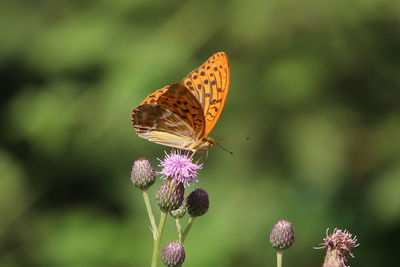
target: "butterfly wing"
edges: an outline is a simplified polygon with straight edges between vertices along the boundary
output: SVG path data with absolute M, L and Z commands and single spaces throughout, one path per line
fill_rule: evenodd
M 218 52 L 212 56 L 199 67 L 191 72 L 184 78 L 182 82 L 191 92 L 195 96 L 202 108 L 205 119 L 205 130 L 204 135 L 207 136 L 211 132 L 218 120 L 219 116 L 220 116 L 226 100 L 229 88 L 230 80 L 230 72 L 228 56 L 223 52 Z
M 183 84 L 179 83 L 175 83 L 170 85 L 164 93 L 160 95 L 156 102 L 160 106 L 172 112 L 177 115 L 184 121 L 193 128 L 199 138 L 204 137 L 205 125 L 205 121 L 201 106 L 198 100 L 190 92 Z
M 134 108 L 132 119 L 134 128 L 139 136 L 152 142 L 168 146 L 184 149 L 191 141 L 195 136 L 195 132 L 192 127 L 182 120 L 177 115 L 166 109 L 154 104 L 144 104 Z
M 155 92 L 165 89 L 164 92 L 156 97 L 152 97 L 153 94 L 149 95 L 142 104 L 135 108 L 132 113 L 132 119 L 134 128 L 139 136 L 153 142 L 160 144 L 183 149 L 193 149 L 195 141 L 200 139 L 204 135 L 205 123 L 204 116 L 199 103 L 196 99 L 185 86 L 179 83 L 176 83 L 161 89 Z M 148 104 L 154 99 L 153 104 Z
M 160 96 L 167 91 L 170 86 L 171 85 L 168 85 L 164 87 L 160 89 L 159 89 L 153 93 L 149 95 L 144 99 L 140 105 L 145 104 L 156 104 Z

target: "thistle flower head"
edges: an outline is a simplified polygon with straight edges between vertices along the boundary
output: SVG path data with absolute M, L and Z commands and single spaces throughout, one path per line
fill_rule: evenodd
M 162 167 L 162 171 L 157 173 L 163 175 L 164 179 L 171 178 L 177 183 L 181 183 L 185 186 L 189 185 L 192 181 L 197 181 L 197 171 L 202 168 L 202 164 L 193 163 L 192 159 L 189 155 L 189 152 L 181 152 L 177 150 L 172 150 L 170 154 L 165 153 L 166 155 L 163 161 L 159 159 L 160 163 L 159 167 Z
M 157 202 L 161 210 L 167 212 L 177 209 L 180 207 L 184 199 L 184 187 L 182 183 L 176 183 L 171 179 L 167 179 L 159 189 L 156 194 L 156 196 Z
M 355 235 L 354 238 L 351 233 L 346 230 L 343 231 L 339 229 L 335 228 L 331 235 L 328 234 L 329 229 L 327 229 L 326 236 L 323 240 L 319 247 L 315 247 L 315 249 L 320 249 L 327 248 L 327 252 L 325 257 L 325 261 L 323 266 L 327 267 L 331 266 L 335 266 L 346 267 L 345 263 L 346 261 L 346 257 L 345 253 L 347 252 L 351 257 L 354 257 L 350 249 L 360 246 Z
M 278 250 L 285 250 L 287 249 L 293 244 L 295 236 L 294 235 L 294 230 L 292 225 L 293 224 L 288 221 L 284 220 L 279 220 L 274 226 L 271 231 L 270 236 L 270 242 L 273 248 L 277 249 Z
M 185 259 L 185 252 L 184 248 L 182 244 L 178 242 L 170 242 L 162 248 L 162 261 L 166 266 L 171 267 L 180 267 L 184 261 Z
M 131 180 L 134 186 L 142 190 L 145 190 L 149 188 L 155 181 L 155 172 L 153 168 L 148 160 L 144 158 L 139 158 L 133 163 L 132 168 L 131 176 Z
M 193 217 L 196 217 L 204 215 L 208 210 L 209 206 L 209 199 L 208 194 L 205 190 L 201 189 L 196 189 L 190 193 L 186 199 L 186 205 L 188 213 Z

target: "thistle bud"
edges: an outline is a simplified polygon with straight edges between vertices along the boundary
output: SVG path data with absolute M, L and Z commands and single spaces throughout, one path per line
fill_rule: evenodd
M 187 210 L 185 206 L 183 205 L 178 208 L 178 209 L 170 211 L 170 215 L 174 218 L 177 219 L 177 218 L 179 219 L 183 217 L 186 213 L 186 209 Z
M 181 183 L 176 183 L 171 180 L 173 179 L 169 179 L 164 182 L 164 183 L 159 189 L 157 192 L 156 197 L 159 206 L 162 211 L 167 212 L 174 210 L 180 207 L 184 199 L 184 185 Z
M 287 249 L 293 244 L 294 240 L 294 231 L 293 227 L 291 223 L 285 220 L 281 220 L 276 223 L 271 231 L 270 236 L 270 242 L 273 248 L 277 250 L 285 250 Z
M 193 217 L 196 217 L 204 215 L 208 210 L 209 206 L 209 198 L 207 192 L 201 189 L 196 189 L 190 193 L 186 200 L 186 205 L 188 213 Z
M 169 242 L 168 244 L 163 247 L 162 254 L 162 261 L 166 266 L 171 267 L 180 267 L 184 261 L 185 259 L 185 252 L 184 248 L 182 244 L 178 242 Z
M 155 177 L 155 172 L 153 168 L 148 160 L 144 158 L 138 158 L 134 163 L 132 167 L 131 178 L 133 185 L 138 188 L 142 190 L 145 190 L 149 188 L 155 181 L 156 175 Z

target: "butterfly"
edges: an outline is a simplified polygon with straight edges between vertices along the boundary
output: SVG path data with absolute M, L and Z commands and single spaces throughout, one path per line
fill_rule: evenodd
M 207 149 L 211 147 L 216 143 L 214 139 L 208 136 L 217 122 L 220 116 L 225 103 L 228 92 L 230 80 L 230 72 L 228 56 L 223 52 L 218 52 L 213 55 L 200 66 L 191 72 L 183 79 L 181 83 L 173 83 L 162 88 L 147 96 L 141 104 L 133 109 L 131 119 L 137 135 L 152 142 L 184 150 L 196 152 L 202 149 Z

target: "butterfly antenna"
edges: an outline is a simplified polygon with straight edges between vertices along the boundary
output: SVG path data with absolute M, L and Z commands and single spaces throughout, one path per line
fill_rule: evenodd
M 232 155 L 233 155 L 233 152 L 228 150 L 224 147 L 218 143 L 216 142 L 215 144 L 217 145 L 225 151 Z
M 250 140 L 250 137 L 236 137 L 231 138 L 214 138 L 217 140 L 247 140 L 245 141 Z

